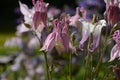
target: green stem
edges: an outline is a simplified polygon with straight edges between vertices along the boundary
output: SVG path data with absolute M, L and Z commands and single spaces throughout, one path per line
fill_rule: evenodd
M 93 80 L 93 63 L 92 65 L 93 58 L 91 53 L 90 56 L 90 70 L 91 74 L 90 72 L 91 76 L 91 80 Z
M 102 51 L 98 63 L 94 71 L 94 74 L 97 74 L 99 70 L 99 68 L 102 62 L 102 59 L 104 55 L 107 48 L 107 45 L 108 43 L 107 43 L 111 35 L 112 35 L 112 33 L 115 27 L 118 25 L 114 25 L 114 27 L 111 30 L 109 35 L 109 37 L 107 33 L 108 33 L 108 30 L 107 30 L 107 32 L 106 32 L 105 42 L 104 43 L 105 43 L 105 45 Z M 108 29 L 108 28 L 107 29 Z
M 52 71 L 49 72 L 50 76 L 50 80 L 52 80 L 52 76 L 50 75 L 52 75 Z
M 93 54 L 89 53 L 88 54 L 86 57 L 85 72 L 85 76 L 84 80 L 93 80 L 93 79 L 92 75 L 93 77 L 92 69 L 92 55 Z
M 85 72 L 85 80 L 93 80 L 92 77 L 93 76 L 92 69 L 92 53 L 90 53 L 89 48 L 91 38 L 90 37 L 88 42 L 87 49 L 87 53 L 85 67 L 86 65 Z
M 88 78 L 88 73 L 87 75 L 88 71 L 88 59 L 89 55 L 88 55 L 84 58 L 86 59 L 85 64 L 85 75 L 84 80 L 87 80 Z
M 47 80 L 49 80 L 49 69 L 47 57 L 47 53 L 44 53 L 45 62 L 46 66 L 46 72 Z
M 72 53 L 70 51 L 69 62 L 69 80 L 72 80 Z
M 107 44 L 105 44 L 105 46 L 102 52 L 101 51 L 101 56 L 100 57 L 97 65 L 94 72 L 96 74 L 98 72 L 100 65 L 102 61 L 102 59 L 104 55 L 107 48 Z

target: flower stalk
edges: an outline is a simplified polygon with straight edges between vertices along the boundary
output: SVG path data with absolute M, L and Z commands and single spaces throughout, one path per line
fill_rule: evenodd
M 70 51 L 69 60 L 69 80 L 72 80 L 72 53 Z
M 47 53 L 44 53 L 45 62 L 46 70 L 46 74 L 47 80 L 51 80 L 50 79 L 49 67 L 47 57 Z

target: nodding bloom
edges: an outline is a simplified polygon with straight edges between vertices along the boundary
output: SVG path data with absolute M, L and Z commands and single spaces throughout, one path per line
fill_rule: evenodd
M 120 13 L 119 4 L 118 0 L 107 0 L 105 1 L 106 3 L 106 10 L 104 14 L 107 18 L 109 24 L 112 25 L 113 25 L 120 20 L 119 11 Z
M 99 43 L 100 36 L 101 32 L 103 26 L 106 26 L 106 21 L 105 20 L 101 20 L 94 24 L 94 25 L 90 22 L 86 21 L 82 19 L 80 19 L 80 21 L 82 24 L 82 38 L 80 42 L 79 41 L 79 46 L 80 50 L 82 50 L 83 52 L 84 48 L 83 50 L 84 44 L 87 40 L 88 38 L 88 37 L 92 36 L 93 38 L 93 40 L 89 47 L 90 52 L 92 52 L 98 47 Z M 91 34 L 92 34 L 92 35 L 91 36 Z
M 42 1 L 44 0 L 37 0 L 35 3 L 35 0 L 32 0 L 34 6 L 35 12 L 33 16 L 33 24 L 35 29 L 39 29 L 37 28 L 41 29 L 38 31 L 42 31 L 44 27 L 46 27 L 47 11 L 47 9 L 49 4 L 47 2 L 47 4 Z
M 41 51 L 46 51 L 47 52 L 52 50 L 54 46 L 57 50 L 59 54 L 60 53 L 64 51 L 68 52 L 69 48 L 75 49 L 71 46 L 71 45 L 69 37 L 67 33 L 68 29 L 68 24 L 70 23 L 66 22 L 68 21 L 62 22 L 58 20 L 54 20 L 54 29 L 53 30 L 47 37 L 42 48 L 41 47 Z
M 112 61 L 116 58 L 119 58 L 120 56 L 120 30 L 116 30 L 113 35 L 113 39 L 116 43 L 114 47 L 112 48 L 110 56 L 110 60 L 108 61 Z
M 21 12 L 24 16 L 25 23 L 28 24 L 34 28 L 39 30 L 40 33 L 42 31 L 45 26 L 46 28 L 46 24 L 47 12 L 47 8 L 49 4 L 47 2 L 47 4 L 42 1 L 44 0 L 37 0 L 35 3 L 35 0 L 31 1 L 33 2 L 34 7 L 31 9 L 28 8 L 26 4 L 24 4 L 19 1 L 20 6 L 20 10 Z
M 47 52 L 52 50 L 55 46 L 55 44 L 56 46 L 58 41 L 60 46 L 61 44 L 60 35 L 61 29 L 61 25 L 60 21 L 56 20 L 54 20 L 54 29 L 53 30 L 47 37 L 42 48 L 41 47 L 41 51 L 45 50 Z
M 21 12 L 24 16 L 24 20 L 25 22 L 23 23 L 29 24 L 31 26 L 33 26 L 32 18 L 34 13 L 34 9 L 32 8 L 33 9 L 29 9 L 27 5 L 22 3 L 19 1 L 20 9 Z M 21 25 L 25 27 L 24 24 Z
M 81 26 L 79 20 L 80 18 L 84 18 L 85 20 L 86 16 L 86 11 L 82 6 L 81 8 L 77 7 L 76 10 L 76 14 L 70 18 L 70 24 L 68 25 L 73 26 L 74 26 L 78 28 Z

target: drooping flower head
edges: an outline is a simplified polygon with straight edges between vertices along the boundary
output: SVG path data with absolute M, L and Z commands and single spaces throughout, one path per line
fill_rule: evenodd
M 112 48 L 110 56 L 110 61 L 112 61 L 116 58 L 120 58 L 120 30 L 116 30 L 118 31 L 115 31 L 113 35 L 113 39 L 116 43 L 114 47 Z
M 34 6 L 35 12 L 33 16 L 33 22 L 35 29 L 39 28 L 40 26 L 41 32 L 43 28 L 46 27 L 47 11 L 48 4 L 44 3 L 43 0 L 37 0 L 35 3 L 35 0 L 32 0 Z
M 50 7 L 48 11 L 47 15 L 49 19 L 52 19 L 58 16 L 58 13 L 59 15 L 61 11 L 58 9 L 54 7 Z
M 99 20 L 95 25 L 94 29 L 92 33 L 93 39 L 92 43 L 91 43 L 89 48 L 91 53 L 92 52 L 99 46 L 100 37 L 102 29 L 102 28 L 106 26 L 107 24 L 105 20 Z
M 47 37 L 42 48 L 41 47 L 41 51 L 46 51 L 46 52 L 50 51 L 54 48 L 57 43 L 58 39 L 59 41 L 60 35 L 60 31 L 61 33 L 60 26 L 61 25 L 60 21 L 56 20 L 54 20 L 54 29 L 53 30 Z
M 73 47 L 70 42 L 69 36 L 67 32 L 68 32 L 68 27 L 69 23 L 66 19 L 65 21 L 63 20 L 61 21 L 56 19 L 55 21 L 54 19 L 54 29 L 53 30 L 47 37 L 42 48 L 41 47 L 41 51 L 46 51 L 47 52 L 51 51 L 54 47 L 57 49 L 58 53 L 65 52 L 63 51 L 68 52 L 71 47 L 72 50 Z
M 65 21 L 61 23 L 63 23 L 63 27 L 61 33 L 61 37 L 62 43 L 66 51 L 68 52 L 69 48 L 69 44 L 70 40 L 69 36 L 67 32 L 68 32 L 69 22 L 69 21 L 70 20 L 66 19 L 62 21 Z
M 81 24 L 80 25 L 79 19 L 81 18 L 85 19 L 86 17 L 86 11 L 82 6 L 81 8 L 77 7 L 76 10 L 76 14 L 70 18 L 70 24 L 68 25 L 73 26 L 74 26 L 78 28 L 79 28 Z
M 92 52 L 98 47 L 101 33 L 102 27 L 106 26 L 106 21 L 105 20 L 101 20 L 94 24 L 94 25 L 90 22 L 84 20 L 80 20 L 80 21 L 82 24 L 82 38 L 80 42 L 79 41 L 79 46 L 80 50 L 82 50 L 83 52 L 84 48 L 83 50 L 84 44 L 88 39 L 88 37 L 92 36 L 91 35 L 92 33 L 93 40 L 89 47 L 90 52 Z
M 107 18 L 109 24 L 113 25 L 120 20 L 119 11 L 120 13 L 119 4 L 118 0 L 107 0 L 105 1 L 106 3 L 106 9 L 105 13 L 104 13 Z
M 84 44 L 85 43 L 92 32 L 94 28 L 94 25 L 90 22 L 83 20 L 85 19 L 81 19 L 79 20 L 82 24 L 82 38 L 79 43 L 79 45 L 80 51 L 81 49 L 83 52 L 84 48 L 83 50 Z
M 47 4 L 42 1 L 44 0 L 36 0 L 38 1 L 32 0 L 33 4 L 34 5 L 32 9 L 29 9 L 27 5 L 22 3 L 19 1 L 20 6 L 20 10 L 24 16 L 25 23 L 28 24 L 36 29 L 40 28 L 39 29 L 40 33 L 45 26 L 46 28 L 46 24 L 47 12 L 47 8 L 49 4 L 47 2 Z

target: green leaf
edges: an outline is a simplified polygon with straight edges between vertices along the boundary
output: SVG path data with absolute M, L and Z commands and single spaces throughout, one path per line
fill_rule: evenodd
M 30 29 L 31 28 L 32 28 L 30 24 L 24 23 L 22 24 L 26 25 L 24 26 Z

